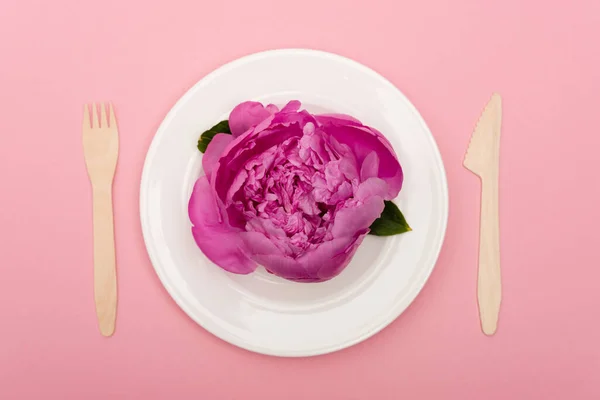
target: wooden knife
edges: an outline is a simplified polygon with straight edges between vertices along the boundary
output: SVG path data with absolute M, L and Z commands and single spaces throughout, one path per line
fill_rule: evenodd
M 478 302 L 482 330 L 487 335 L 492 335 L 496 332 L 501 301 L 501 281 L 499 233 L 498 188 L 499 166 L 499 151 L 502 111 L 502 102 L 499 94 L 494 93 L 482 114 L 474 130 L 464 161 L 465 167 L 481 178 L 481 206 L 478 281 Z

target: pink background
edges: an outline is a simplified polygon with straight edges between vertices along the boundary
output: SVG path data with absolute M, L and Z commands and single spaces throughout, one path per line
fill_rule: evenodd
M 267 1 L 161 1 L 3 0 L 0 6 L 0 248 L 0 399 L 449 399 L 600 399 L 599 241 L 600 197 L 597 170 L 600 136 L 600 1 L 589 1 L 372 0 L 351 4 L 345 0 Z M 144 248 L 138 214 L 139 181 L 146 150 L 164 115 L 185 90 L 211 70 L 232 59 L 256 51 L 283 47 L 309 47 L 340 53 L 373 67 L 394 82 L 416 105 L 431 128 L 442 153 L 449 180 L 451 209 L 446 241 L 431 279 L 413 305 L 387 329 L 364 343 L 334 354 L 308 359 L 278 359 L 245 352 L 215 338 L 191 321 L 172 301 L 155 275 Z M 82 103 L 97 100 L 112 100 L 118 109 L 122 148 L 115 185 L 116 236 L 120 295 L 116 335 L 110 339 L 101 338 L 96 326 L 92 289 L 91 195 L 84 164 L 80 135 Z M 474 122 L 494 89 L 504 96 L 501 183 L 501 236 L 504 294 L 499 331 L 492 339 L 480 334 L 475 296 L 478 204 L 478 181 L 461 164 Z

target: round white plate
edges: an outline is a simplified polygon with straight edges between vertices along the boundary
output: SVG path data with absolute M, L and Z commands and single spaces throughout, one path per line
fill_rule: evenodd
M 196 322 L 223 340 L 252 351 L 279 356 L 306 356 L 332 352 L 355 344 L 375 334 L 402 313 L 418 294 L 432 271 L 444 238 L 448 212 L 447 182 L 441 158 L 431 133 L 416 109 L 395 86 L 374 71 L 354 61 L 328 53 L 306 50 L 278 50 L 251 55 L 223 66 L 201 80 L 180 99 L 168 114 L 159 128 L 147 154 L 142 176 L 140 200 L 141 223 L 149 256 L 160 279 L 177 304 Z M 261 268 L 251 275 L 237 275 L 226 272 L 210 262 L 195 245 L 187 212 L 188 199 L 195 181 L 201 174 L 201 155 L 195 146 L 200 133 L 222 119 L 226 119 L 231 109 L 244 100 L 254 100 L 281 105 L 292 99 L 299 99 L 310 112 L 335 112 L 349 114 L 378 129 L 390 140 L 397 153 L 405 174 L 404 186 L 396 201 L 412 228 L 412 232 L 388 238 L 367 236 L 351 263 L 338 277 L 323 283 L 295 283 L 275 277 Z

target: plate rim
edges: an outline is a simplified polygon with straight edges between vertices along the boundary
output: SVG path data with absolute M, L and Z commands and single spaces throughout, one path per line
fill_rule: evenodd
M 287 357 L 304 357 L 328 354 L 353 346 L 372 337 L 388 326 L 407 310 L 418 296 L 429 279 L 438 261 L 441 250 L 445 241 L 449 214 L 449 200 L 447 175 L 443 160 L 436 141 L 431 131 L 419 111 L 397 86 L 375 70 L 359 62 L 345 56 L 330 52 L 305 48 L 284 48 L 257 52 L 240 57 L 221 65 L 202 77 L 185 92 L 171 107 L 154 134 L 146 154 L 142 169 L 139 197 L 140 220 L 145 247 L 153 268 L 164 288 L 177 305 L 184 311 L 186 315 L 201 327 L 218 338 L 237 347 L 253 352 L 272 356 Z M 164 134 L 167 126 L 184 103 L 207 81 L 238 66 L 260 59 L 287 55 L 315 56 L 345 63 L 377 78 L 397 93 L 414 115 L 426 133 L 433 150 L 435 160 L 439 168 L 442 187 L 442 199 L 443 207 L 441 221 L 441 234 L 439 242 L 434 250 L 431 264 L 420 280 L 414 283 L 415 293 L 409 301 L 393 310 L 375 326 L 366 332 L 350 340 L 331 346 L 299 352 L 275 350 L 245 342 L 235 342 L 235 335 L 228 335 L 226 330 L 218 330 L 216 325 L 209 322 L 210 318 L 198 318 L 188 307 L 184 298 L 169 282 L 163 268 L 159 267 L 158 255 L 150 241 L 150 229 L 149 225 L 146 200 L 149 182 L 149 171 L 157 149 L 158 143 Z

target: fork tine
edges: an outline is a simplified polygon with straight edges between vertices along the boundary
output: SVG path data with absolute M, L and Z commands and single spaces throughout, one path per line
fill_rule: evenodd
M 97 105 L 98 104 L 94 103 L 92 105 L 92 116 L 93 122 L 92 127 L 95 128 L 99 128 L 100 126 L 99 122 L 99 118 Z
M 115 114 L 112 102 L 109 102 L 109 109 L 110 117 L 109 115 L 110 121 L 109 120 L 111 129 L 112 128 L 116 128 L 117 127 L 117 123 Z
M 108 119 L 106 109 L 106 104 L 104 103 L 100 103 L 101 115 L 101 123 L 103 128 L 109 127 L 108 126 Z
M 86 104 L 84 104 L 83 119 L 83 123 L 84 133 L 86 128 L 87 129 L 91 128 L 90 123 L 89 106 L 86 102 Z

